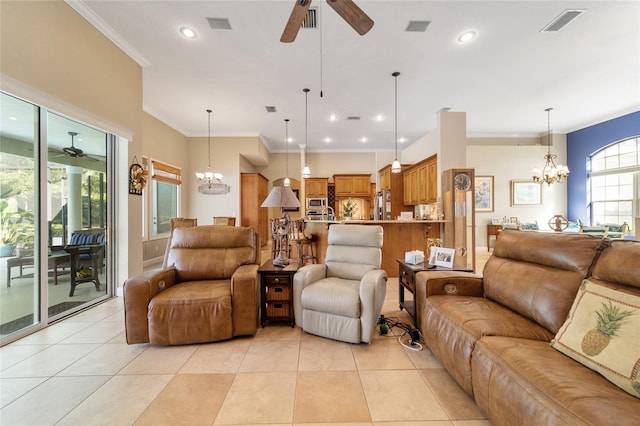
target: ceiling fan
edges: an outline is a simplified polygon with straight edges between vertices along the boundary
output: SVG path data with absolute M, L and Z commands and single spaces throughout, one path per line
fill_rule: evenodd
M 374 21 L 365 13 L 351 0 L 325 0 L 345 21 L 361 35 L 365 34 L 374 26 Z M 297 0 L 281 37 L 280 41 L 284 43 L 289 43 L 294 41 L 302 24 L 311 4 L 311 0 Z
M 74 139 L 79 133 L 71 131 L 67 133 L 71 136 L 71 146 L 62 148 L 62 152 L 63 154 L 73 158 L 86 158 L 92 161 L 99 161 L 99 160 L 88 155 L 84 153 L 82 149 L 75 147 Z

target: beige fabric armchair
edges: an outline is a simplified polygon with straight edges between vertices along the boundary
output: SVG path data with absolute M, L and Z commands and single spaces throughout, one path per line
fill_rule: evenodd
M 131 344 L 149 342 L 154 345 L 173 345 L 219 341 L 242 335 L 253 335 L 257 332 L 258 312 L 258 285 L 257 272 L 260 262 L 260 251 L 257 235 L 251 227 L 209 226 L 174 228 L 169 241 L 162 268 L 150 271 L 128 279 L 124 285 L 125 325 L 127 342 Z
M 307 265 L 299 269 L 294 276 L 293 285 L 295 322 L 306 332 L 336 340 L 353 343 L 370 342 L 378 320 L 385 297 L 387 276 L 386 272 L 380 269 L 382 256 L 383 230 L 381 226 L 335 224 L 329 227 L 328 246 L 324 264 Z

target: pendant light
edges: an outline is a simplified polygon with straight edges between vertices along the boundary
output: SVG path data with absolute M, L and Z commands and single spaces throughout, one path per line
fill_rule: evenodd
M 545 157 L 545 164 L 541 172 L 540 168 L 534 167 L 532 171 L 532 178 L 535 183 L 547 183 L 549 187 L 553 183 L 561 183 L 568 177 L 569 171 L 568 167 L 561 164 L 555 165 L 554 159 L 558 157 L 550 152 L 551 142 L 550 111 L 554 108 L 548 108 L 544 110 L 547 112 L 548 120 L 548 128 L 547 139 L 548 151 Z
M 207 108 L 208 118 L 208 158 L 209 160 L 207 170 L 206 172 L 196 172 L 196 177 L 198 180 L 198 191 L 203 194 L 214 195 L 225 194 L 230 191 L 230 187 L 222 182 L 223 174 L 211 171 L 211 116 L 212 110 Z
M 395 115 L 394 124 L 395 128 L 394 129 L 395 151 L 395 158 L 392 164 L 391 171 L 393 173 L 401 173 L 401 166 L 398 160 L 397 146 L 398 142 L 397 131 L 397 78 L 401 73 L 396 71 L 392 73 L 395 83 Z
M 310 169 L 308 165 L 307 149 L 308 145 L 308 93 L 311 89 L 306 88 L 302 90 L 305 94 L 305 140 L 304 157 L 305 165 L 302 172 L 302 178 L 309 178 L 311 175 Z
M 285 119 L 285 169 L 285 173 L 284 186 L 286 187 L 290 187 L 291 183 L 289 178 L 288 167 L 288 146 L 289 142 L 288 133 L 288 127 L 289 119 Z

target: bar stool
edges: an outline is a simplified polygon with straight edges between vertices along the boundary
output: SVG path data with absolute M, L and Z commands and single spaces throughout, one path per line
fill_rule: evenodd
M 305 264 L 307 261 L 311 260 L 311 263 L 316 263 L 316 257 L 314 253 L 314 249 L 315 239 L 311 236 L 305 234 L 305 219 L 298 219 L 290 223 L 289 238 L 289 246 L 291 251 L 291 246 L 295 246 L 299 261 L 301 266 Z

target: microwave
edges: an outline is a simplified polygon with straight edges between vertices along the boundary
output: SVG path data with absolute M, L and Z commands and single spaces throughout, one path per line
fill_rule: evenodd
M 307 198 L 307 210 L 319 210 L 327 207 L 327 198 Z

